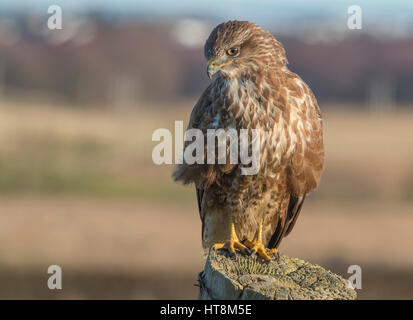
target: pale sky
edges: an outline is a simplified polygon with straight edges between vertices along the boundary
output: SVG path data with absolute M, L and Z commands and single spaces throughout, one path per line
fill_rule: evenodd
M 318 0 L 313 1 L 303 0 L 211 0 L 205 1 L 183 0 L 33 0 L 29 1 L 17 0 L 0 0 L 0 12 L 13 11 L 22 11 L 26 10 L 46 12 L 49 5 L 56 4 L 60 5 L 63 11 L 78 12 L 95 10 L 127 15 L 143 15 L 147 21 L 155 16 L 167 19 L 179 16 L 205 17 L 221 21 L 232 19 L 253 21 L 263 26 L 281 28 L 286 25 L 286 29 L 297 23 L 316 21 L 328 21 L 329 26 L 335 23 L 341 27 L 347 16 L 347 8 L 354 4 L 359 5 L 363 11 L 363 29 L 376 28 L 401 30 L 405 28 L 413 29 L 413 0 L 407 0 Z

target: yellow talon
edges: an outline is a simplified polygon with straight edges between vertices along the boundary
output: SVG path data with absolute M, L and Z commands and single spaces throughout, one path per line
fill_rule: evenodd
M 231 226 L 230 239 L 226 241 L 223 243 L 218 243 L 214 244 L 213 249 L 216 250 L 221 250 L 223 249 L 228 251 L 232 254 L 236 254 L 236 249 L 238 249 L 241 253 L 245 254 L 249 254 L 249 250 L 248 249 L 244 244 L 239 241 L 238 236 L 237 236 L 235 231 L 235 227 L 233 223 L 231 223 Z
M 269 254 L 277 255 L 278 251 L 276 248 L 270 249 L 265 248 L 265 247 L 262 242 L 262 223 L 260 223 L 256 234 L 253 239 L 254 240 L 248 239 L 247 238 L 244 242 L 245 246 L 250 250 L 252 254 L 255 253 L 262 259 L 267 262 L 271 260 L 271 258 Z

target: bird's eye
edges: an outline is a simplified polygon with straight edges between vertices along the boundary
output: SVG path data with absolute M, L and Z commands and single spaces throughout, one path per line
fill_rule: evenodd
M 239 49 L 237 48 L 232 48 L 228 49 L 226 53 L 227 53 L 227 55 L 231 56 L 235 56 L 239 53 Z

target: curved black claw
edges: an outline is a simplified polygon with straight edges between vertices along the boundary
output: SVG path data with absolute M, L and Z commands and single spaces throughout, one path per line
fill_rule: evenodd
M 237 254 L 234 252 L 228 251 L 230 257 L 233 258 L 237 259 Z
M 267 261 L 267 264 L 274 261 L 275 262 L 279 262 L 281 257 L 280 258 L 280 253 L 278 252 L 274 255 L 276 256 Z

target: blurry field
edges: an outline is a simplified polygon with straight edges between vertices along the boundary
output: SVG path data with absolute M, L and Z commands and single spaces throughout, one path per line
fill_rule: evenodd
M 155 166 L 151 160 L 152 148 L 157 144 L 150 139 L 156 128 L 174 128 L 174 119 L 187 121 L 193 101 L 176 106 L 140 106 L 133 111 L 115 112 L 108 110 L 83 110 L 61 106 L 2 102 L 0 106 L 0 298 L 196 298 L 196 275 L 202 268 L 200 238 L 200 225 L 193 188 L 176 185 L 171 179 L 172 166 Z M 327 163 L 321 186 L 309 199 L 291 236 L 285 239 L 281 247 L 281 252 L 321 264 L 345 276 L 348 265 L 359 264 L 363 271 L 363 289 L 359 291 L 360 298 L 413 298 L 413 233 L 413 153 L 412 149 L 413 113 L 405 111 L 380 116 L 354 110 L 341 113 L 339 105 L 325 111 L 325 140 Z M 63 269 L 63 291 L 51 292 L 46 288 L 47 266 L 58 263 Z

